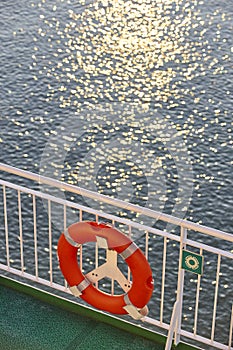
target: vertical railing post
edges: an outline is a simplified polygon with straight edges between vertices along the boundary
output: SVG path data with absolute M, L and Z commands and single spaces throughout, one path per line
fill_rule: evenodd
M 229 336 L 229 340 L 228 349 L 230 350 L 232 349 L 232 345 L 233 331 L 233 303 L 232 305 L 231 314 L 230 325 Z
M 53 281 L 53 267 L 52 250 L 52 217 L 51 204 L 51 200 L 48 200 L 48 221 L 49 228 L 48 226 L 49 232 L 48 230 L 49 246 L 49 269 L 50 281 L 50 285 L 52 285 Z
M 217 308 L 218 297 L 219 283 L 220 270 L 221 264 L 221 256 L 219 253 L 218 256 L 217 266 L 216 277 L 215 294 L 214 299 L 213 316 L 212 321 L 211 338 L 212 343 L 214 340 L 215 332 L 215 328 Z
M 35 268 L 35 274 L 37 281 L 38 279 L 38 255 L 37 238 L 37 222 L 36 205 L 36 197 L 37 196 L 33 195 L 33 218 L 34 236 L 34 250 Z
M 21 198 L 21 193 L 19 189 L 18 192 L 18 212 L 19 230 L 20 248 L 20 252 L 21 270 L 23 274 L 25 268 L 24 267 L 24 262 L 23 239 L 23 234 L 22 219 L 22 215 Z
M 186 243 L 185 243 L 187 236 L 187 229 L 183 227 L 181 227 L 180 238 L 180 243 L 179 264 L 178 278 L 177 287 L 177 300 L 179 307 L 179 309 L 177 313 L 177 321 L 175 330 L 174 343 L 176 346 L 180 342 L 180 338 L 182 319 L 182 313 L 183 299 L 184 279 L 184 271 L 182 268 L 182 258 L 183 248 L 185 248 Z
M 162 276 L 161 293 L 160 311 L 160 322 L 162 325 L 163 320 L 164 304 L 164 300 L 165 282 L 166 268 L 167 250 L 167 237 L 164 237 L 163 257 L 162 270 Z
M 5 237 L 6 253 L 7 265 L 9 269 L 10 267 L 10 261 L 9 246 L 9 242 L 8 233 L 9 235 L 8 228 L 8 223 L 7 206 L 6 189 L 5 185 L 4 187 L 3 185 L 3 193 L 4 211 L 4 215 L 5 233 Z

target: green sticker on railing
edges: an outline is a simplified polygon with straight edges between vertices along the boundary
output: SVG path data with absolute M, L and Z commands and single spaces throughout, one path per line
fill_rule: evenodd
M 202 275 L 203 273 L 203 263 L 204 257 L 201 255 L 196 254 L 192 252 L 185 250 L 183 250 L 182 259 L 182 268 L 188 271 L 198 274 Z

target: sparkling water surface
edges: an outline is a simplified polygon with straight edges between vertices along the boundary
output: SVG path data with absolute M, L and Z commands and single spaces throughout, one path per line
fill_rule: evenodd
M 186 152 L 184 163 L 191 163 L 189 169 L 191 173 L 188 185 L 193 184 L 193 191 L 186 203 L 182 203 L 182 216 L 209 226 L 232 232 L 232 107 L 232 11 L 230 1 L 168 1 L 147 1 L 63 1 L 21 2 L 20 6 L 11 1 L 1 2 L 1 79 L 1 160 L 6 163 L 37 172 L 41 171 L 40 165 L 45 145 L 53 134 L 59 132 L 59 125 L 71 120 L 81 129 L 77 138 L 68 130 L 72 146 L 65 156 L 73 163 L 70 170 L 64 160 L 65 170 L 63 176 L 71 182 L 123 199 L 145 204 L 154 190 L 158 195 L 157 202 L 150 203 L 151 207 L 173 214 L 174 201 L 183 200 L 171 195 L 168 203 L 168 194 L 176 185 L 175 171 L 169 169 L 172 159 L 171 150 L 156 153 L 152 143 L 158 141 L 165 147 L 164 136 L 169 129 L 174 129 L 182 141 Z M 160 117 L 166 128 L 161 135 L 155 129 Z M 138 192 L 137 199 L 132 198 L 132 190 L 128 193 L 123 190 L 128 181 L 134 192 Z M 107 129 L 109 144 L 99 145 Z M 163 188 L 157 189 L 162 178 L 166 182 Z M 89 121 L 85 124 L 81 121 L 85 118 Z M 97 128 L 95 120 L 101 120 Z M 53 170 L 56 177 L 56 162 Z M 96 166 L 96 156 L 100 159 Z M 141 148 L 138 152 L 137 141 Z M 147 152 L 151 148 L 151 157 Z

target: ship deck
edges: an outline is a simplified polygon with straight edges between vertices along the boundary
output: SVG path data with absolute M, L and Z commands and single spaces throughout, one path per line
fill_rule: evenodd
M 148 349 L 160 350 L 164 349 L 164 345 L 156 343 L 144 338 L 117 328 L 99 321 L 74 313 L 68 311 L 35 298 L 27 294 L 12 289 L 0 284 L 1 315 L 0 322 L 0 342 L 2 350 L 47 350 L 104 349 L 119 349 L 150 350 Z
M 109 350 L 129 350 L 133 348 L 135 350 L 164 350 L 166 338 L 162 334 L 152 333 L 140 327 L 134 327 L 133 325 L 116 321 L 113 317 L 107 316 L 100 317 L 100 314 L 81 307 L 79 305 L 68 302 L 48 293 L 17 282 L 2 276 L 0 279 L 0 350 L 55 350 L 90 350 L 94 349 Z M 199 349 L 184 343 L 179 343 L 175 350 L 186 350 Z

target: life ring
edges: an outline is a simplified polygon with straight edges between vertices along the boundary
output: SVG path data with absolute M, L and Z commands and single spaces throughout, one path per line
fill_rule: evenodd
M 115 314 L 131 314 L 132 317 L 138 319 L 144 316 L 146 306 L 152 295 L 154 284 L 151 269 L 147 260 L 142 252 L 130 238 L 112 226 L 107 224 L 85 221 L 72 224 L 59 238 L 57 251 L 60 267 L 64 277 L 69 285 L 71 292 L 75 295 L 81 298 L 89 304 L 96 308 Z M 94 242 L 100 240 L 107 242 L 107 249 L 116 251 L 125 261 L 131 270 L 132 278 L 132 283 L 128 292 L 120 295 L 114 295 L 108 294 L 96 288 L 86 276 L 82 273 L 77 260 L 77 252 L 81 245 L 87 242 Z

